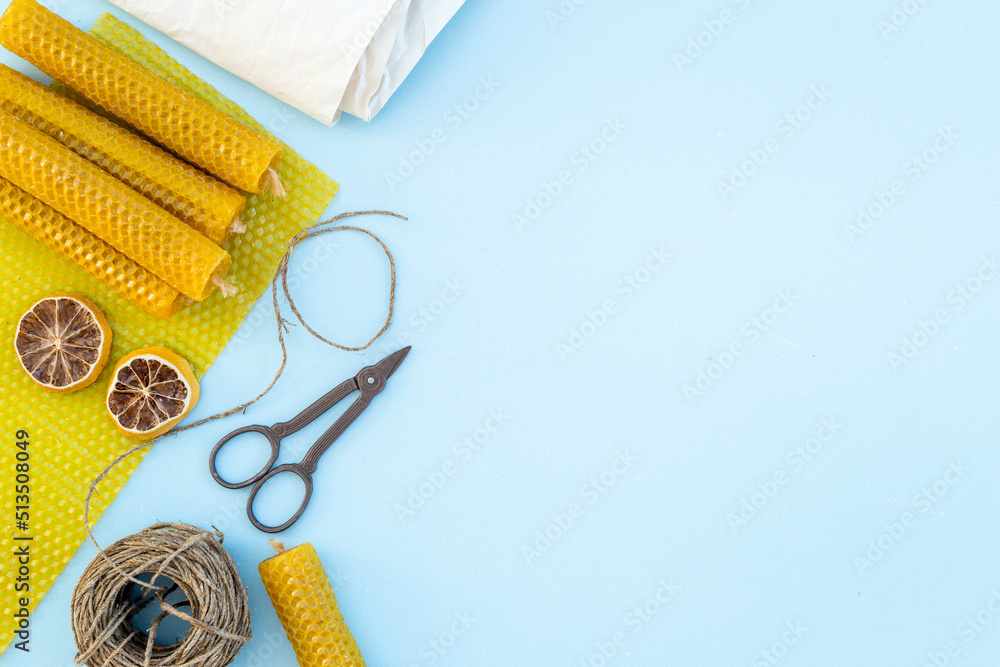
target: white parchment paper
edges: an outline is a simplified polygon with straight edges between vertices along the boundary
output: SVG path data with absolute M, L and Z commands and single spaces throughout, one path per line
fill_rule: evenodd
M 220 66 L 327 125 L 333 125 L 342 110 L 368 121 L 379 111 L 422 56 L 428 46 L 465 0 L 170 0 L 111 0 L 114 4 Z

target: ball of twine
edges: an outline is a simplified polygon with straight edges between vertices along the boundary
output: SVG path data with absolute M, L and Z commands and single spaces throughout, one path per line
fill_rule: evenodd
M 78 651 L 75 664 L 96 667 L 194 667 L 225 667 L 231 664 L 244 644 L 251 639 L 250 613 L 247 596 L 232 558 L 222 547 L 223 534 L 177 523 L 160 523 L 116 542 L 103 550 L 88 566 L 77 583 L 72 598 L 73 631 Z M 190 623 L 192 628 L 176 644 L 164 645 L 155 642 L 158 625 L 169 615 Z M 133 617 L 148 605 L 156 603 L 161 611 L 145 634 L 133 628 Z M 165 599 L 179 587 L 188 601 L 173 605 Z M 129 600 L 133 585 L 140 586 L 143 593 L 136 601 Z M 143 572 L 153 575 L 148 583 L 136 578 Z M 175 582 L 174 586 L 159 585 L 166 577 Z M 187 612 L 178 607 L 190 607 Z

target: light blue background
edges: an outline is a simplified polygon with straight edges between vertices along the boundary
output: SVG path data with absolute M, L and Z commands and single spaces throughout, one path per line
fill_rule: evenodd
M 311 508 L 283 540 L 313 542 L 330 571 L 341 606 L 370 667 L 555 665 L 928 665 L 996 665 L 999 648 L 998 564 L 998 279 L 976 283 L 984 260 L 998 257 L 998 5 L 990 2 L 562 2 L 574 12 L 555 22 L 559 2 L 467 2 L 384 110 L 370 125 L 349 117 L 326 129 L 141 25 L 143 32 L 233 99 L 342 184 L 330 213 L 386 207 L 411 218 L 358 220 L 387 241 L 398 263 L 397 313 L 386 339 L 364 356 L 333 350 L 294 328 L 288 370 L 269 398 L 246 413 L 158 444 L 97 527 L 103 545 L 161 520 L 220 526 L 250 593 L 255 637 L 235 665 L 295 665 L 255 569 L 270 547 L 242 514 L 246 493 L 217 487 L 205 465 L 210 446 L 232 427 L 282 420 L 404 339 L 414 350 L 381 396 L 320 464 Z M 297 252 L 295 292 L 310 322 L 337 341 L 361 344 L 385 317 L 387 262 L 370 238 L 345 233 Z M 205 379 L 196 417 L 208 416 L 257 395 L 279 366 L 270 304 L 262 301 Z M 72 586 L 96 550 L 85 543 L 36 611 L 31 656 L 7 650 L 4 666 L 68 667 L 74 653 L 68 607 Z M 846 226 L 898 180 L 891 206 L 851 243 Z M 455 471 L 411 517 L 397 509 L 449 460 Z M 483 426 L 492 409 L 510 417 L 467 462 L 455 449 Z M 62 13 L 84 28 L 112 6 L 101 0 L 60 1 Z M 839 426 L 809 461 L 798 454 L 826 420 Z M 600 495 L 585 485 L 612 467 L 620 452 L 631 462 L 606 476 Z M 752 174 L 726 198 L 718 191 L 739 169 Z M 545 206 L 529 225 L 516 229 L 530 199 Z M 658 270 L 643 273 L 652 251 L 670 255 Z M 792 296 L 784 313 L 769 311 L 781 289 Z M 654 602 L 662 581 L 678 588 L 668 602 Z M 290 442 L 300 455 L 317 429 Z M 685 395 L 705 370 L 702 395 Z M 700 38 L 688 64 L 675 59 Z M 584 343 L 564 360 L 558 346 Z M 935 163 L 911 169 L 925 150 Z M 35 71 L 5 52 L 2 60 Z M 962 298 L 956 285 L 980 290 Z

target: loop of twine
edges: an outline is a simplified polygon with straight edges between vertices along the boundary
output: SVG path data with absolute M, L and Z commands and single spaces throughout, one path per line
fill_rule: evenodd
M 161 523 L 115 542 L 90 563 L 75 586 L 72 597 L 73 631 L 78 650 L 76 665 L 147 667 L 154 665 L 224 667 L 231 664 L 240 650 L 252 637 L 248 599 L 234 562 L 222 546 L 222 533 L 202 530 L 185 524 Z M 158 626 L 169 614 L 191 623 L 192 629 L 176 644 L 164 645 L 155 642 Z M 132 627 L 132 618 L 155 599 L 162 612 L 152 621 L 146 637 Z M 149 583 L 139 582 L 155 594 L 131 601 L 129 580 L 142 573 L 153 574 Z M 167 602 L 166 597 L 180 587 L 188 601 L 174 605 Z M 170 588 L 155 585 L 160 576 L 176 582 Z M 177 606 L 191 606 L 192 613 L 181 612 Z M 131 573 L 127 581 L 118 575 L 126 570 Z
M 156 628 L 166 615 L 173 615 L 192 623 L 192 631 L 177 646 L 183 646 L 189 637 L 212 638 L 221 645 L 239 647 L 249 639 L 249 619 L 245 633 L 223 623 L 213 626 L 204 610 L 191 596 L 194 585 L 188 582 L 182 583 L 169 574 L 173 560 L 193 554 L 196 559 L 203 556 L 206 549 L 221 548 L 222 533 L 201 531 L 190 535 L 169 554 L 144 561 L 130 570 L 109 554 L 123 543 L 166 526 L 176 527 L 184 524 L 159 524 L 114 544 L 105 551 L 94 538 L 89 521 L 91 499 L 96 488 L 116 466 L 134 454 L 151 446 L 162 438 L 241 412 L 267 395 L 277 383 L 287 366 L 288 356 L 284 335 L 290 322 L 282 318 L 278 295 L 278 284 L 297 319 L 310 334 L 327 344 L 345 351 L 360 351 L 368 348 L 390 327 L 393 315 L 396 281 L 395 262 L 386 244 L 372 232 L 355 226 L 324 227 L 345 218 L 362 215 L 385 215 L 407 220 L 404 216 L 388 211 L 373 210 L 344 213 L 305 228 L 293 237 L 279 263 L 272 285 L 272 299 L 282 355 L 282 362 L 273 380 L 258 396 L 232 409 L 173 430 L 167 434 L 131 448 L 112 461 L 90 484 L 84 505 L 84 523 L 87 534 L 99 553 L 78 583 L 73 598 L 74 631 L 80 651 L 76 663 L 82 665 L 94 655 L 102 655 L 101 667 L 149 667 L 153 664 L 223 666 L 231 664 L 232 658 L 225 662 L 215 662 L 193 656 L 192 661 L 160 663 L 158 658 L 165 648 L 155 642 Z M 357 347 L 344 346 L 328 340 L 308 325 L 289 292 L 287 276 L 291 257 L 296 247 L 307 240 L 326 233 L 346 230 L 367 234 L 381 246 L 390 263 L 390 292 L 387 318 L 380 330 L 364 345 Z M 131 583 L 139 585 L 152 595 L 142 606 L 158 598 L 163 613 L 153 621 L 148 638 L 141 651 L 142 659 L 136 658 L 138 648 L 137 631 L 129 630 L 131 617 L 138 609 L 116 603 L 88 613 L 87 604 L 93 597 L 94 579 L 87 576 L 92 568 L 96 575 L 108 576 L 108 568 L 116 574 L 118 589 Z M 168 591 L 154 583 L 162 573 L 179 583 L 189 596 L 194 614 L 187 614 L 164 602 Z M 216 593 L 212 577 L 217 573 L 211 568 L 203 568 L 198 590 L 210 589 Z M 158 562 L 159 566 L 150 582 L 143 582 L 136 577 Z M 234 617 L 224 615 L 218 620 L 230 622 Z M 77 600 L 77 591 L 90 594 Z M 205 541 L 205 535 L 219 538 Z M 77 619 L 79 614 L 81 619 L 79 635 Z

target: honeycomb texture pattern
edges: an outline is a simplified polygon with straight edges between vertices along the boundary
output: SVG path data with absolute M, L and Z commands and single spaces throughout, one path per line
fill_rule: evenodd
M 5 47 L 170 150 L 233 186 L 254 193 L 263 193 L 267 180 L 267 170 L 276 167 L 282 152 L 282 145 L 165 80 L 88 35 L 33 0 L 14 0 L 0 20 L 0 42 Z
M 147 312 L 159 318 L 171 318 L 188 300 L 174 288 L 96 236 L 3 178 L 0 178 L 0 217 L 7 219 L 35 239 L 77 265 L 91 276 Z
M 35 607 L 86 537 L 82 522 L 84 497 L 91 481 L 114 459 L 134 443 L 122 437 L 104 411 L 104 392 L 116 362 L 128 351 L 169 342 L 170 347 L 190 361 L 200 379 L 233 336 L 257 299 L 267 290 L 285 248 L 295 233 L 318 220 L 337 192 L 337 184 L 287 147 L 277 171 L 290 191 L 288 197 L 250 196 L 245 220 L 250 230 L 228 242 L 241 292 L 228 300 L 217 292 L 204 302 L 189 305 L 167 322 L 151 316 L 15 226 L 0 220 L 0 290 L 4 295 L 0 307 L 0 420 L 10 443 L 11 429 L 25 429 L 31 437 L 32 511 L 29 532 L 19 531 L 12 523 L 15 499 L 9 488 L 0 493 L 0 539 L 5 553 L 13 552 L 13 535 L 32 535 L 31 609 Z M 13 333 L 20 314 L 40 297 L 61 290 L 89 295 L 106 314 L 115 331 L 110 363 L 94 386 L 70 395 L 54 396 L 39 388 L 23 373 L 13 351 Z M 90 30 L 98 39 L 246 124 L 262 129 L 247 113 L 186 70 L 128 26 L 106 14 Z M 92 520 L 100 516 L 139 464 L 143 456 L 137 453 L 115 468 L 95 491 L 91 511 Z M 12 637 L 16 596 L 10 558 L 1 558 L 0 571 L 0 649 L 4 649 Z M 15 462 L 13 447 L 0 447 L 0 466 L 9 471 Z M 232 341 L 228 353 L 241 354 L 239 337 Z M 208 507 L 203 522 L 207 526 L 218 512 Z M 264 387 L 246 387 L 246 400 Z M 276 371 L 280 358 L 276 347 L 271 363 Z
M 0 175 L 79 224 L 133 259 L 192 299 L 203 301 L 215 288 L 213 278 L 224 275 L 232 261 L 228 253 L 121 182 L 44 134 L 0 110 Z
M 365 667 L 361 653 L 342 616 L 331 585 L 316 551 L 310 543 L 304 543 L 261 562 L 258 567 L 265 588 L 297 657 L 300 667 Z
M 6 66 L 0 64 L 0 108 L 41 131 L 122 181 L 220 246 L 228 240 L 234 222 L 238 221 L 246 205 L 246 199 L 244 195 L 119 126 Z

